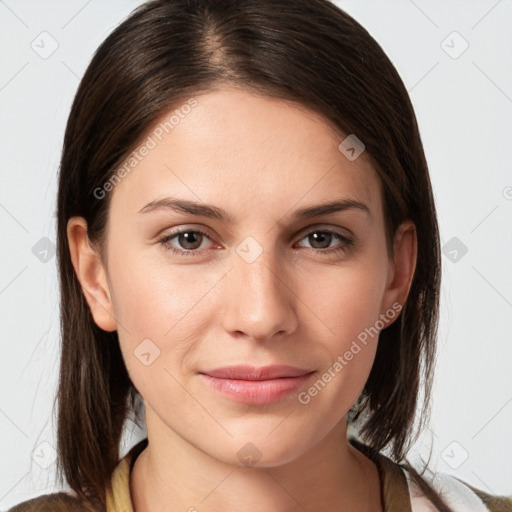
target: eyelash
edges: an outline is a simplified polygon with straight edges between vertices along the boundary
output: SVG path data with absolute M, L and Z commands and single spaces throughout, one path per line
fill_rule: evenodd
M 200 256 L 203 250 L 183 250 L 177 249 L 169 244 L 170 240 L 184 233 L 199 233 L 210 239 L 210 236 L 204 231 L 200 229 L 184 229 L 165 236 L 158 240 L 162 245 L 165 250 L 170 251 L 174 254 L 180 256 L 193 257 Z M 353 240 L 350 238 L 335 231 L 329 230 L 314 229 L 314 230 L 305 233 L 301 240 L 314 233 L 325 233 L 332 234 L 342 242 L 341 246 L 337 248 L 323 249 L 317 249 L 313 248 L 309 249 L 319 253 L 335 254 L 347 251 L 353 244 Z

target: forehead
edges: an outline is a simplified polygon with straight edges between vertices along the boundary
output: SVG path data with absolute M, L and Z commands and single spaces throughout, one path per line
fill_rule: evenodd
M 338 147 L 347 135 L 341 133 L 317 112 L 297 103 L 259 95 L 234 87 L 223 88 L 194 96 L 174 106 L 159 117 L 147 131 L 139 148 L 147 146 L 143 156 L 115 188 L 112 203 L 137 211 L 148 202 L 166 194 L 219 205 L 241 211 L 264 207 L 278 210 L 307 204 L 320 200 L 330 200 L 341 197 L 357 199 L 373 205 L 373 209 L 381 210 L 381 185 L 376 173 L 364 151 L 356 160 L 350 161 Z

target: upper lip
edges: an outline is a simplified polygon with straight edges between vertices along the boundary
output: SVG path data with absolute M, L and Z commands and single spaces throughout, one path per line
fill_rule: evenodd
M 251 380 L 255 381 L 291 377 L 298 377 L 312 372 L 312 370 L 305 369 L 287 365 L 273 365 L 261 367 L 257 367 L 246 365 L 237 365 L 202 371 L 199 372 L 217 378 L 222 378 L 240 380 Z

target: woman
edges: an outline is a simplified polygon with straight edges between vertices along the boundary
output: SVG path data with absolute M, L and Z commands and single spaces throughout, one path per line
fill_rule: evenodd
M 58 191 L 58 249 L 61 290 L 62 353 L 59 390 L 58 467 L 74 493 L 46 495 L 14 507 L 12 511 L 43 510 L 169 511 L 174 510 L 296 510 L 405 511 L 512 510 L 511 499 L 494 497 L 445 474 L 439 482 L 418 474 L 404 459 L 414 438 L 413 421 L 419 391 L 429 396 L 435 350 L 440 280 L 439 236 L 431 185 L 414 113 L 402 81 L 381 48 L 357 22 L 327 0 L 155 0 L 141 6 L 101 44 L 79 86 L 66 129 Z M 143 399 L 147 437 L 119 461 L 122 427 Z M 348 418 L 360 437 L 348 439 Z M 419 424 L 426 420 L 429 400 L 425 400 Z

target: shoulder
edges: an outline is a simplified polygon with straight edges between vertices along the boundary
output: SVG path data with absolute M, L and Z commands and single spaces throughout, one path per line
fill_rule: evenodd
M 444 473 L 435 473 L 434 477 L 428 480 L 429 485 L 441 496 L 454 512 L 512 512 L 512 497 L 494 495 L 483 491 L 472 486 L 466 482 L 452 475 Z M 413 512 L 437 512 L 437 510 L 424 495 L 410 476 L 408 471 L 404 468 L 404 472 L 408 481 L 411 504 Z
M 83 501 L 73 495 L 61 492 L 39 496 L 21 503 L 8 510 L 7 512 L 92 512 L 91 508 L 85 505 Z
M 465 482 L 461 482 L 465 485 L 475 493 L 482 501 L 486 505 L 490 511 L 495 512 L 512 512 L 512 496 L 498 496 L 491 494 L 489 494 L 479 489 L 477 489 Z
M 512 496 L 497 496 L 474 487 L 459 478 L 445 473 L 428 471 L 421 475 L 407 464 L 401 464 L 394 461 L 385 455 L 355 439 L 351 437 L 350 441 L 352 445 L 361 451 L 376 463 L 381 481 L 381 492 L 385 512 L 440 512 L 425 493 L 429 494 L 434 500 L 436 495 L 442 498 L 450 508 L 451 512 L 512 512 Z M 416 478 L 411 474 L 416 473 Z M 419 478 L 419 484 L 415 479 Z

